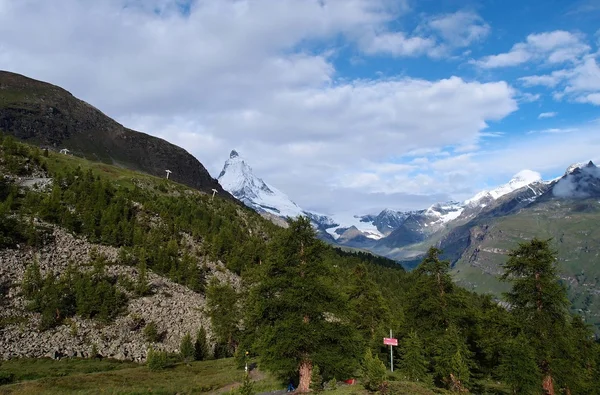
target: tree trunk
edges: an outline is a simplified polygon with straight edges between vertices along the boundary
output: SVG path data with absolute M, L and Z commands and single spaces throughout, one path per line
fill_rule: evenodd
M 310 388 L 312 372 L 313 367 L 311 361 L 305 360 L 300 364 L 299 371 L 299 381 L 298 392 L 305 393 L 310 392 Z
M 555 395 L 555 393 L 552 376 L 549 374 L 544 377 L 543 384 L 543 389 L 546 395 Z

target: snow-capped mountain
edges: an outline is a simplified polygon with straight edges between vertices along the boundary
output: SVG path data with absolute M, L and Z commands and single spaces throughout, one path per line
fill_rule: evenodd
M 470 199 L 467 200 L 463 203 L 467 206 L 479 206 L 484 207 L 493 201 L 507 194 L 531 184 L 542 181 L 542 178 L 540 174 L 534 171 L 528 170 L 523 170 L 515 175 L 509 182 L 494 189 L 481 191 Z
M 278 216 L 285 217 L 296 217 L 304 214 L 304 211 L 285 194 L 276 188 L 266 183 L 260 178 L 254 175 L 252 169 L 240 155 L 234 150 L 232 150 L 229 158 L 225 163 L 224 167 L 219 176 L 218 181 L 224 189 L 248 206 L 260 212 L 264 212 Z

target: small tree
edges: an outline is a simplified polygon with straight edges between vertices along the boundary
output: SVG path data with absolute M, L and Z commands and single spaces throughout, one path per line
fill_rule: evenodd
M 416 332 L 415 331 L 411 331 L 408 336 L 403 339 L 401 346 L 401 352 L 402 356 L 399 365 L 400 371 L 405 375 L 408 380 L 429 383 L 431 382 L 431 378 L 428 373 L 428 362 L 425 356 L 423 345 Z
M 386 377 L 386 369 L 384 364 L 378 357 L 374 357 L 370 349 L 368 349 L 365 355 L 363 363 L 363 374 L 364 384 L 365 388 L 371 391 L 377 391 L 384 382 Z
M 145 260 L 142 260 L 138 265 L 138 275 L 135 287 L 135 293 L 139 296 L 144 296 L 150 294 L 150 287 L 148 281 L 147 270 L 147 266 Z
M 468 387 L 471 380 L 472 354 L 456 326 L 451 324 L 436 346 L 436 354 L 434 358 L 435 364 L 434 368 L 438 381 L 453 390 L 462 391 Z
M 205 329 L 201 326 L 197 333 L 195 342 L 194 347 L 194 359 L 198 361 L 202 361 L 209 358 L 209 348 L 207 342 L 207 337 Z
M 244 379 L 242 385 L 239 389 L 240 394 L 243 395 L 253 395 L 257 392 L 254 389 L 254 384 L 251 380 L 249 375 L 247 371 L 244 376 Z
M 195 351 L 191 336 L 188 332 L 182 339 L 180 346 L 180 354 L 183 361 L 188 362 L 193 360 L 194 358 Z
M 157 328 L 156 323 L 152 321 L 150 321 L 145 327 L 143 332 L 145 337 L 148 342 L 159 342 L 160 340 L 160 335 Z
M 161 370 L 166 368 L 168 364 L 167 359 L 167 353 L 163 351 L 157 351 L 150 347 L 147 352 L 147 365 L 150 370 L 154 371 Z
M 323 377 L 321 376 L 321 372 L 319 366 L 315 365 L 312 372 L 311 379 L 310 389 L 315 392 L 320 392 L 323 388 L 322 384 L 323 382 Z

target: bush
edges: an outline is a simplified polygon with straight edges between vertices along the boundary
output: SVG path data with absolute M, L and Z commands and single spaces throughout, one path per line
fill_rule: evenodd
M 311 380 L 310 389 L 315 392 L 319 392 L 323 390 L 323 379 L 319 366 L 315 365 L 314 364 L 311 376 Z
M 159 342 L 161 337 L 159 333 L 155 322 L 151 321 L 145 326 L 143 333 L 147 341 L 152 343 Z
M 256 393 L 254 389 L 254 385 L 253 383 L 250 379 L 250 377 L 248 373 L 247 372 L 244 376 L 244 380 L 242 385 L 239 389 L 239 393 L 242 395 L 252 395 Z
M 363 374 L 364 384 L 365 388 L 371 391 L 378 391 L 384 382 L 386 377 L 386 370 L 385 366 L 382 361 L 378 358 L 373 356 L 371 350 L 368 350 L 365 356 L 363 363 Z
M 15 381 L 15 377 L 13 373 L 5 372 L 0 371 L 0 385 L 5 385 L 13 383 Z
M 206 331 L 201 326 L 197 334 L 196 339 L 194 346 L 194 358 L 198 361 L 202 361 L 208 359 L 210 351 L 209 350 L 206 338 Z
M 188 362 L 193 360 L 194 358 L 195 351 L 194 346 L 192 342 L 191 336 L 188 332 L 183 338 L 180 345 L 180 355 L 183 361 Z
M 157 351 L 152 348 L 149 348 L 147 354 L 147 365 L 150 370 L 155 371 L 165 369 L 168 365 L 168 357 L 166 352 L 162 351 Z

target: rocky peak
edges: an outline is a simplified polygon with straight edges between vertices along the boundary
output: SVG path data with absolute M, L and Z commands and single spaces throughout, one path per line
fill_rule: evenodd
M 230 159 L 234 159 L 239 157 L 239 155 L 237 151 L 236 150 L 232 150 L 230 154 Z

